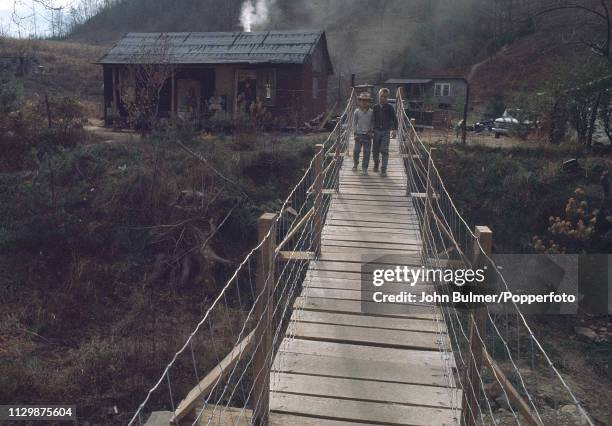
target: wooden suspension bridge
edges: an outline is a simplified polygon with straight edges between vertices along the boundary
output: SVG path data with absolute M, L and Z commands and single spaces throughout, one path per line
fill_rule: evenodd
M 427 235 L 432 224 L 453 243 L 461 256 L 467 255 L 454 239 L 451 228 L 443 224 L 432 206 L 442 189 L 429 182 L 433 156 L 429 150 L 425 155 L 409 148 L 418 136 L 401 111 L 399 137 L 391 141 L 388 175 L 383 177 L 376 173 L 365 175 L 352 171 L 346 160 L 352 127 L 349 119 L 332 153 L 319 144 L 311 166 L 314 178 L 307 192 L 313 197 L 313 206 L 296 221 L 278 244 L 272 236 L 276 235 L 277 214 L 263 214 L 258 221 L 257 297 L 252 310 L 257 323 L 194 388 L 170 411 L 155 411 L 143 422 L 139 416 L 152 391 L 131 421 L 152 426 L 176 424 L 209 425 L 343 425 L 347 424 L 436 425 L 476 424 L 483 416 L 480 399 L 483 381 L 480 371 L 486 366 L 516 411 L 515 417 L 531 425 L 543 424 L 530 405 L 488 353 L 483 338 L 487 320 L 483 308 L 469 314 L 464 343 L 470 355 L 460 365 L 452 343 L 448 319 L 436 304 L 414 304 L 409 311 L 388 309 L 375 314 L 363 308 L 372 303 L 372 294 L 362 291 L 362 266 L 367 259 L 389 255 L 400 256 L 416 268 L 425 264 L 432 251 Z M 275 264 L 279 262 L 298 262 L 307 265 L 298 293 L 290 299 L 289 321 L 277 343 L 274 337 L 274 302 Z M 247 365 L 253 372 L 251 391 L 240 406 L 219 398 L 214 403 L 210 396 L 220 382 L 233 374 L 251 353 Z M 477 264 L 491 251 L 491 231 L 486 227 L 476 227 L 471 264 Z M 309 251 L 299 250 L 286 251 L 289 241 L 309 223 L 314 236 Z M 424 184 L 419 190 L 410 177 L 417 160 L 423 167 Z M 337 171 L 333 187 L 326 188 L 323 176 L 334 166 Z M 153 390 L 167 377 L 173 359 Z M 408 284 L 394 283 L 397 291 L 410 288 Z M 426 291 L 431 284 L 420 282 L 418 286 Z M 347 107 L 344 117 L 352 117 L 352 111 Z M 325 161 L 329 156 L 332 160 L 326 168 Z
M 422 306 L 421 312 L 410 314 L 371 315 L 362 313 L 362 298 L 372 299 L 361 292 L 361 266 L 364 258 L 383 254 L 409 256 L 415 259 L 414 266 L 418 266 L 421 243 L 417 215 L 407 190 L 404 166 L 396 141 L 392 139 L 387 178 L 374 173 L 364 176 L 348 167 L 341 168 L 338 193 L 331 194 L 331 204 L 322 231 L 320 257 L 310 262 L 304 288 L 294 304 L 299 307 L 274 359 L 270 378 L 269 423 L 275 425 L 337 425 L 347 422 L 362 424 L 390 424 L 449 425 L 458 423 L 457 413 L 460 409 L 461 393 L 448 373 L 443 358 L 453 359 L 452 354 L 441 354 L 438 341 L 441 316 L 431 312 L 436 307 Z M 237 408 L 221 411 L 209 406 L 198 424 L 251 424 L 253 412 Z M 262 220 L 264 234 L 274 218 L 268 216 Z M 184 412 L 179 404 L 179 417 Z M 197 410 L 196 403 L 189 410 Z
M 421 305 L 421 310 L 410 315 L 367 315 L 362 312 L 362 299 L 371 300 L 371 295 L 361 292 L 361 267 L 364 258 L 388 254 L 413 256 L 417 267 L 421 242 L 418 230 L 418 219 L 407 191 L 405 174 L 397 143 L 393 141 L 387 178 L 374 173 L 364 177 L 347 167 L 341 168 L 339 194 L 333 194 L 323 231 L 320 258 L 310 264 L 306 279 L 307 283 L 296 302 L 300 307 L 278 352 L 272 368 L 279 373 L 271 388 L 270 412 L 272 417 L 277 413 L 287 416 L 287 424 L 347 422 L 397 424 L 408 422 L 415 424 L 456 424 L 455 399 L 450 397 L 460 391 L 455 388 L 447 390 L 449 380 L 437 340 L 442 337 L 438 333 L 440 317 L 432 313 L 432 307 Z

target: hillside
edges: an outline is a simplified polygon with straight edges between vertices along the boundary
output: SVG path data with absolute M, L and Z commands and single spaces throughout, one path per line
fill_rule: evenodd
M 242 0 L 179 0 L 172 2 L 172 6 L 161 0 L 129 0 L 114 3 L 111 7 L 101 9 L 96 15 L 81 25 L 75 28 L 68 38 L 69 40 L 92 44 L 112 44 L 125 33 L 139 31 L 145 32 L 150 31 L 230 31 L 238 29 L 240 11 Z
M 86 105 L 90 116 L 101 116 L 102 72 L 100 66 L 93 64 L 103 53 L 107 47 L 103 45 L 96 45 L 68 42 L 41 40 L 20 40 L 0 37 L 0 57 L 11 58 L 23 58 L 25 62 L 31 64 L 27 73 L 19 80 L 23 83 L 26 98 L 32 98 L 45 94 L 63 96 L 78 96 L 81 102 Z
M 575 11 L 568 10 L 548 14 L 514 34 L 495 51 L 483 57 L 481 61 L 473 66 L 470 80 L 473 82 L 473 93 L 476 99 L 487 99 L 517 91 L 541 91 L 557 76 L 561 68 L 576 61 L 577 57 L 597 58 L 597 55 L 586 45 L 592 41 L 600 41 L 605 34 L 605 30 L 599 21 L 592 21 L 592 16 L 584 16 L 584 25 L 580 25 L 581 19 Z
M 309 2 L 291 2 L 287 0 L 269 1 L 268 21 L 253 29 L 323 28 L 326 32 L 335 73 L 329 82 L 330 93 L 335 93 L 338 86 L 348 87 L 351 74 L 356 74 L 357 83 L 375 82 L 391 77 L 435 74 L 469 77 L 471 85 L 471 110 L 475 121 L 483 114 L 512 103 L 517 93 L 544 91 L 550 79 L 550 74 L 561 64 L 573 64 L 577 55 L 591 53 L 578 40 L 596 39 L 602 33 L 599 25 L 581 25 L 572 11 L 554 13 L 539 19 L 537 25 L 525 23 L 524 17 L 533 12 L 526 10 L 504 26 L 486 4 L 480 0 L 440 0 L 433 2 L 415 1 L 409 9 L 402 0 L 389 0 L 385 2 L 333 0 L 316 0 Z M 127 31 L 224 31 L 241 30 L 240 19 L 242 0 L 206 0 L 200 1 L 176 0 L 171 8 L 159 1 L 128 0 L 113 3 L 76 28 L 65 41 L 20 41 L 0 39 L 0 56 L 30 55 L 41 66 L 45 73 L 29 76 L 24 80 L 27 95 L 46 91 L 77 95 L 91 104 L 90 116 L 100 116 L 101 87 L 101 69 L 92 63 Z
M 268 4 L 268 20 L 253 29 L 324 29 L 327 33 L 336 73 L 342 74 L 347 82 L 350 74 L 356 74 L 360 81 L 372 81 L 387 76 L 413 72 L 469 66 L 480 53 L 482 47 L 478 41 L 489 30 L 487 25 L 477 25 L 477 16 L 470 14 L 481 0 L 462 0 L 458 2 L 443 0 L 434 2 L 422 0 L 412 2 L 409 8 L 403 0 L 391 0 L 384 2 L 365 0 L 318 0 L 307 2 L 277 0 L 264 2 Z M 190 0 L 176 0 L 171 8 L 158 1 L 131 0 L 119 2 L 101 12 L 75 30 L 68 39 L 88 43 L 112 43 L 128 31 L 225 31 L 242 30 L 240 23 L 241 0 L 208 0 L 197 2 Z
M 537 23 L 529 19 L 544 0 L 533 2 L 466 0 L 453 1 L 445 0 L 410 2 L 410 7 L 402 0 L 375 1 L 365 0 L 315 0 L 308 2 L 297 2 L 286 0 L 269 0 L 260 2 L 267 7 L 267 20 L 253 29 L 302 29 L 321 28 L 326 31 L 336 73 L 329 86 L 347 85 L 351 74 L 356 74 L 358 82 L 373 82 L 390 77 L 432 73 L 467 76 L 472 69 L 473 100 L 485 100 L 519 90 L 534 90 L 545 80 L 550 66 L 586 48 L 576 40 L 597 38 L 602 27 L 590 17 L 568 10 L 538 18 Z M 113 4 L 74 30 L 68 40 L 96 44 L 111 44 L 128 31 L 228 31 L 241 30 L 240 19 L 242 0 L 175 0 L 170 7 L 162 1 L 128 0 Z

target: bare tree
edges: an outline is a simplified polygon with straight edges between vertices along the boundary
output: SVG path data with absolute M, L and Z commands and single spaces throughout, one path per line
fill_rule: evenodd
M 538 10 L 531 15 L 531 20 L 560 11 L 566 11 L 579 12 L 575 19 L 581 19 L 580 14 L 592 19 L 600 25 L 581 25 L 589 30 L 579 36 L 577 43 L 586 46 L 597 56 L 603 58 L 607 63 L 608 72 L 612 69 L 611 43 L 612 29 L 612 18 L 607 0 L 593 0 L 581 2 L 547 5 Z M 572 102 L 571 114 L 580 139 L 589 147 L 591 146 L 598 115 L 598 110 L 605 95 L 606 88 L 604 86 L 592 96 L 581 98 L 579 102 Z
M 0 37 L 4 38 L 9 36 L 10 32 L 9 26 L 2 21 L 0 19 Z
M 587 46 L 596 54 L 605 57 L 608 61 L 612 61 L 610 54 L 612 30 L 612 19 L 607 0 L 599 0 L 599 6 L 592 5 L 588 2 L 582 3 L 576 3 L 555 5 L 543 8 L 532 15 L 531 20 L 557 11 L 568 10 L 583 12 L 597 20 L 605 28 L 600 35 L 596 36 L 592 39 L 580 38 L 579 42 Z
M 117 0 L 81 0 L 75 1 L 68 10 L 65 5 L 58 4 L 57 0 L 13 0 L 13 8 L 12 19 L 13 23 L 16 27 L 19 38 L 30 37 L 36 37 L 49 34 L 54 37 L 62 37 L 79 25 L 96 15 L 101 9 L 110 7 Z M 48 22 L 48 28 L 41 30 L 40 28 L 39 21 Z M 70 22 L 66 18 L 66 11 L 70 17 Z
M 612 90 L 609 89 L 604 90 L 602 95 L 601 102 L 604 107 L 600 109 L 600 118 L 602 122 L 604 130 L 608 138 L 610 143 L 612 144 Z
M 155 44 L 149 46 L 145 46 L 130 58 L 129 63 L 123 70 L 123 74 L 120 74 L 120 84 L 121 102 L 127 112 L 130 124 L 144 132 L 154 129 L 159 116 L 160 100 L 163 88 L 172 81 L 176 70 L 176 65 L 171 61 L 170 50 L 170 42 L 167 35 L 162 34 Z

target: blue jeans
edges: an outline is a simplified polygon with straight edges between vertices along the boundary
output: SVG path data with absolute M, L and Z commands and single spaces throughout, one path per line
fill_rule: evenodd
M 355 167 L 357 167 L 359 162 L 359 157 L 363 147 L 363 155 L 362 166 L 363 170 L 367 170 L 369 163 L 371 147 L 371 137 L 368 135 L 355 134 L 355 141 L 353 154 Z
M 377 170 L 380 161 L 380 157 L 382 157 L 381 171 L 386 173 L 388 162 L 389 153 L 390 135 L 390 130 L 374 130 L 373 147 L 373 154 L 374 166 Z

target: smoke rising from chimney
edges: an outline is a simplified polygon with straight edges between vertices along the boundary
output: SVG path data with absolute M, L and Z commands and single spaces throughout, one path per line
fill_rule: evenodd
M 260 26 L 268 23 L 271 8 L 275 0 L 245 0 L 241 7 L 240 22 L 245 32 L 249 32 L 252 31 L 253 26 Z

